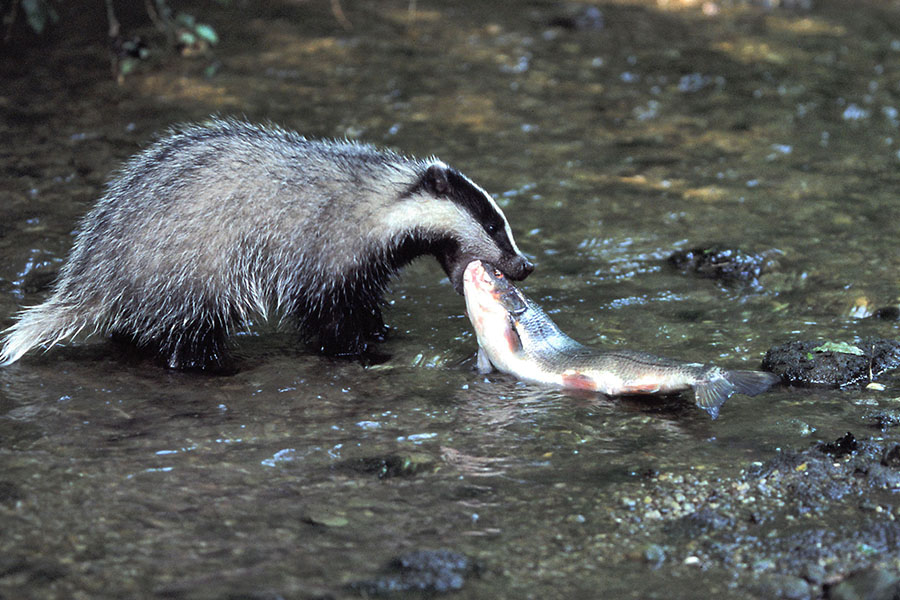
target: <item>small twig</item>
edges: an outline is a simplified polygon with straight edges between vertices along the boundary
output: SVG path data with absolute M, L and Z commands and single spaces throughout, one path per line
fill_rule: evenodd
M 12 0 L 8 14 L 4 18 L 6 27 L 6 31 L 4 35 L 4 43 L 8 42 L 11 39 L 12 29 L 15 22 L 20 0 Z
M 120 35 L 120 25 L 114 13 L 114 8 L 111 0 L 106 0 L 105 2 L 109 27 L 108 34 L 111 39 L 114 40 L 118 39 Z
M 120 24 L 115 15 L 112 0 L 105 0 L 108 23 L 108 34 L 110 41 L 110 58 L 112 75 L 120 85 L 123 83 L 123 76 L 119 67 L 119 51 L 121 47 Z
M 155 8 L 153 4 L 153 0 L 145 0 L 145 5 L 147 13 L 151 21 L 158 30 L 163 31 L 166 29 Z
M 344 13 L 340 4 L 340 0 L 331 0 L 331 4 L 332 12 L 337 21 L 340 23 L 345 30 L 350 30 L 353 28 L 351 22 L 349 21 Z

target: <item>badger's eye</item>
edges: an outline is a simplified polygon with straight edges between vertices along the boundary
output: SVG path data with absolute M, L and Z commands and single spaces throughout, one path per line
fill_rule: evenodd
M 498 230 L 498 226 L 494 223 L 490 223 L 486 225 L 486 231 L 491 235 L 495 235 Z

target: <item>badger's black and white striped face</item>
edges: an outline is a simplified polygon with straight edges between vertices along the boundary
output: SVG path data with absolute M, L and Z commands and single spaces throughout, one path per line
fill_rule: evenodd
M 432 251 L 444 269 L 457 292 L 462 294 L 464 269 L 472 260 L 480 260 L 496 267 L 512 280 L 521 280 L 528 276 L 534 268 L 532 263 L 521 253 L 514 240 L 510 226 L 503 212 L 489 194 L 462 174 L 439 161 L 434 161 L 425 168 L 420 180 L 405 197 L 403 212 L 408 224 L 432 240 Z

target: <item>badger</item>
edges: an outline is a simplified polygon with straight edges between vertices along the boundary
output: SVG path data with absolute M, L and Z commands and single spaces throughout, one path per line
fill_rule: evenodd
M 464 175 L 436 158 L 421 160 L 356 142 L 313 140 L 273 125 L 261 126 L 234 119 L 211 119 L 205 123 L 177 127 L 130 159 L 108 184 L 106 193 L 82 219 L 72 249 L 45 303 L 25 309 L 6 333 L 0 363 L 8 366 L 34 347 L 49 348 L 80 333 L 107 334 L 156 355 L 169 369 L 227 371 L 234 368 L 227 341 L 234 328 L 248 328 L 256 318 L 289 318 L 297 324 L 302 340 L 328 355 L 360 356 L 384 338 L 383 299 L 389 281 L 406 265 L 422 255 L 434 255 L 457 292 L 462 294 L 464 268 L 475 258 L 494 265 L 513 280 L 522 280 L 534 267 L 518 248 L 506 217 L 490 195 Z

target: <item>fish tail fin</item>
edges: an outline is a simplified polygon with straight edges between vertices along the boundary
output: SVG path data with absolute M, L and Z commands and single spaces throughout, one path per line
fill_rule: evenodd
M 772 373 L 761 371 L 755 371 L 737 370 L 735 371 L 726 371 L 725 376 L 734 387 L 735 392 L 750 396 L 755 396 L 767 390 L 781 378 Z
M 707 411 L 712 419 L 716 419 L 723 403 L 735 393 L 754 396 L 765 391 L 779 380 L 778 376 L 768 372 L 739 370 L 733 371 L 724 371 L 714 367 L 708 374 L 708 379 L 695 385 L 694 388 L 697 405 Z
M 707 411 L 712 419 L 717 419 L 720 407 L 726 402 L 735 391 L 735 386 L 722 373 L 713 373 L 707 380 L 696 384 L 693 388 L 695 393 L 695 399 L 697 406 Z

